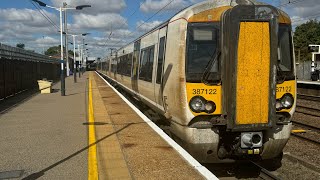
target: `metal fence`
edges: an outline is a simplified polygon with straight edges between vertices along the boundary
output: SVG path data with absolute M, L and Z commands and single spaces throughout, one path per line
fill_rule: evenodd
M 32 89 L 37 87 L 37 80 L 45 78 L 49 80 L 57 80 L 60 76 L 59 60 L 43 55 L 39 54 L 19 48 L 8 46 L 0 43 L 0 100 L 5 98 L 16 94 L 20 92 L 28 89 Z
M 297 79 L 302 80 L 311 80 L 311 61 L 302 61 L 304 62 L 297 63 L 296 66 Z

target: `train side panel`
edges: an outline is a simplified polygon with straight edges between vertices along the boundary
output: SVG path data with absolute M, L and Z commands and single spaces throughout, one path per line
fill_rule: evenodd
M 154 70 L 155 72 L 154 64 L 156 57 L 157 59 L 158 49 L 158 30 L 157 30 L 149 34 L 141 39 L 141 45 L 140 49 L 141 49 L 139 61 L 138 80 L 138 90 L 142 98 L 150 104 L 155 104 L 154 87 Z
M 164 104 L 166 112 L 171 116 L 171 120 L 175 123 L 187 125 L 187 120 L 185 115 L 186 103 L 185 77 L 185 60 L 186 38 L 187 22 L 183 19 L 179 19 L 169 23 L 167 33 L 166 53 L 165 56 L 166 58 L 164 67 L 163 84 L 163 88 Z

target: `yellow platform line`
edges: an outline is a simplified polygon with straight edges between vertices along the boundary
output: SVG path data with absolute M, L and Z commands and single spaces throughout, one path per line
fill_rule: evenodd
M 88 103 L 88 111 L 89 133 L 89 137 L 88 137 L 90 148 L 89 146 L 88 153 L 88 180 L 98 180 L 98 176 L 97 157 L 96 144 L 94 144 L 96 141 L 95 132 L 95 128 L 93 124 L 94 122 L 94 113 L 93 109 L 92 92 L 92 83 L 91 76 L 89 76 L 89 84 Z

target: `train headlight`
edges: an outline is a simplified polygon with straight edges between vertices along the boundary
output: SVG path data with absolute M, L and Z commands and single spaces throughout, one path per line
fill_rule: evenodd
M 199 96 L 197 96 L 193 97 L 190 101 L 190 104 L 189 104 L 192 111 L 196 112 L 197 113 L 201 112 L 201 111 L 205 110 L 205 105 L 206 101 L 203 97 Z
M 287 94 L 284 95 L 281 99 L 281 103 L 284 108 L 288 109 L 292 107 L 294 100 L 292 95 L 287 93 Z
M 209 113 L 213 113 L 215 111 L 216 107 L 215 103 L 211 101 L 209 101 L 205 103 L 204 107 L 206 112 Z
M 279 111 L 283 109 L 289 109 L 293 106 L 294 100 L 293 96 L 291 94 L 287 93 L 285 94 L 281 97 L 282 98 L 276 100 L 276 110 Z
M 276 103 L 276 110 L 279 111 L 282 109 L 282 104 L 280 100 L 277 100 Z

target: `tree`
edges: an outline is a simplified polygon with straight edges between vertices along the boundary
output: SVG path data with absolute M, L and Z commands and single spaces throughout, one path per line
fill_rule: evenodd
M 21 43 L 19 43 L 15 46 L 22 49 L 26 48 L 25 47 L 25 44 Z
M 73 58 L 74 52 L 72 50 L 68 50 L 68 54 L 72 56 Z M 76 52 L 75 54 L 77 58 L 78 54 L 78 53 Z
M 296 50 L 300 50 L 300 55 L 301 61 L 304 61 L 311 60 L 311 54 L 308 50 L 309 44 L 320 44 L 320 22 L 316 20 L 309 20 L 309 21 L 296 27 L 293 39 L 294 39 L 295 48 Z
M 60 55 L 60 51 L 61 47 L 60 45 L 58 46 L 54 46 L 49 48 L 45 51 L 45 55 L 52 56 L 56 55 Z M 68 50 L 68 54 L 72 56 L 73 58 L 73 52 L 72 50 Z
M 60 52 L 60 46 L 54 46 L 49 48 L 45 51 L 45 55 L 51 56 L 58 55 Z

